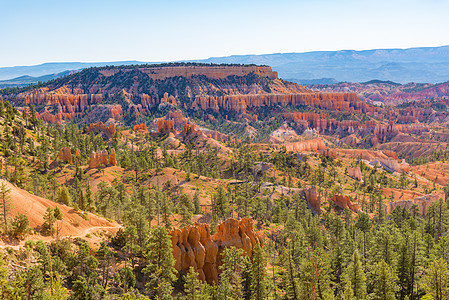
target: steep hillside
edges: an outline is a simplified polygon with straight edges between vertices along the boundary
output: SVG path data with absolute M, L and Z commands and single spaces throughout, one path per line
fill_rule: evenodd
M 10 189 L 10 199 L 11 215 L 14 216 L 21 214 L 26 215 L 29 221 L 29 225 L 37 234 L 41 229 L 44 220 L 43 218 L 48 207 L 52 209 L 59 208 L 63 214 L 63 218 L 61 223 L 60 236 L 83 236 L 92 230 L 98 228 L 116 230 L 120 227 L 117 223 L 109 221 L 91 213 L 86 212 L 85 218 L 82 217 L 81 214 L 76 212 L 72 207 L 33 195 L 26 191 L 17 187 L 5 180 L 0 179 L 0 184 L 6 184 L 7 188 Z

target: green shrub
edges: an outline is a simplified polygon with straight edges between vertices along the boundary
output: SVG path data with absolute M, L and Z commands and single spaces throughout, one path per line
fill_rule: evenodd
M 12 229 L 12 233 L 16 238 L 21 239 L 25 237 L 30 231 L 31 229 L 29 226 L 29 221 L 26 215 L 22 214 L 18 214 L 13 220 L 11 224 Z

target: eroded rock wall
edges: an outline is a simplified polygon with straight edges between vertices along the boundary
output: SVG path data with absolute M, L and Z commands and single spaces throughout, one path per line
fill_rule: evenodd
M 199 274 L 199 279 L 204 280 L 211 284 L 217 284 L 219 275 L 219 267 L 222 263 L 222 253 L 225 248 L 233 246 L 244 250 L 244 254 L 251 257 L 254 246 L 259 243 L 263 245 L 263 237 L 262 233 L 254 231 L 252 219 L 243 219 L 239 220 L 233 219 L 229 219 L 217 226 L 217 231 L 215 235 L 211 235 L 209 225 L 196 223 L 195 224 L 171 231 L 173 253 L 175 260 L 175 270 L 187 272 L 190 267 L 194 267 Z
M 325 150 L 326 146 L 325 142 L 321 139 L 312 139 L 304 141 L 290 143 L 285 145 L 286 150 L 289 151 L 295 152 L 312 151 Z
M 89 159 L 89 168 L 97 168 L 101 166 L 109 166 L 107 165 L 115 166 L 117 165 L 116 158 L 116 154 L 114 149 L 111 149 L 111 154 L 110 152 L 109 154 L 107 150 L 100 150 L 96 152 L 91 152 Z
M 204 110 L 211 109 L 217 113 L 222 109 L 239 113 L 244 113 L 249 108 L 280 105 L 284 106 L 289 105 L 295 106 L 304 105 L 337 111 L 357 112 L 362 113 L 375 109 L 359 99 L 355 94 L 347 93 L 325 93 L 309 92 L 311 93 L 283 94 L 271 94 L 273 93 L 259 94 L 229 95 L 221 96 L 196 96 L 193 107 L 198 110 Z
M 60 151 L 59 156 L 58 154 L 58 159 L 63 161 L 69 164 L 73 164 L 73 159 L 71 151 L 72 150 L 68 147 L 63 147 Z
M 419 211 L 421 215 L 426 215 L 429 208 L 432 203 L 438 201 L 440 198 L 444 200 L 445 196 L 443 192 L 439 192 L 437 193 L 433 193 L 420 196 L 412 199 L 408 199 L 395 201 L 391 201 L 387 204 L 386 209 L 386 213 L 390 213 L 393 209 L 399 206 L 403 208 L 411 209 L 413 205 L 417 205 Z
M 98 133 L 104 133 L 106 136 L 111 137 L 116 133 L 116 127 L 113 125 L 105 125 L 103 122 L 99 121 L 101 122 L 94 123 L 90 125 L 86 128 L 86 133 L 91 133 L 89 132 Z
M 352 210 L 353 211 L 357 212 L 360 208 L 359 204 L 356 202 L 351 201 L 350 197 L 346 195 L 334 195 L 332 199 L 335 205 L 343 209 L 346 208 L 348 208 Z

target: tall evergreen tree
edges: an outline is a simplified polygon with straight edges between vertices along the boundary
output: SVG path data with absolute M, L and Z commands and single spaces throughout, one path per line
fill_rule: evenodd
M 449 299 L 449 272 L 447 263 L 441 258 L 435 260 L 431 262 L 429 267 L 426 270 L 425 274 L 423 278 L 423 285 L 424 289 L 428 295 L 430 295 L 432 299 L 438 300 Z
M 362 265 L 360 258 L 360 255 L 357 249 L 353 253 L 352 259 L 345 271 L 345 278 L 346 284 L 349 284 L 353 292 L 353 296 L 357 299 L 365 299 L 366 295 L 366 277 Z
M 252 264 L 251 273 L 251 299 L 259 300 L 268 298 L 267 297 L 268 292 L 267 287 L 266 260 L 264 250 L 260 244 L 256 244 L 253 250 Z
M 201 205 L 198 191 L 196 191 L 193 197 L 194 209 L 194 213 L 196 214 L 200 214 L 202 213 L 201 209 Z
M 216 193 L 213 196 L 212 208 L 214 213 L 216 214 L 219 219 L 224 219 L 228 216 L 229 210 L 229 201 L 228 197 L 224 188 L 220 185 L 217 189 Z
M 233 247 L 226 247 L 223 252 L 223 265 L 219 267 L 222 272 L 220 275 L 220 282 L 217 291 L 217 295 L 220 300 L 225 299 L 243 299 L 242 274 L 244 263 L 242 255 L 244 250 Z
M 374 274 L 373 285 L 374 289 L 371 295 L 370 299 L 377 300 L 395 300 L 396 298 L 395 294 L 399 287 L 396 284 L 397 279 L 396 275 L 394 271 L 386 262 L 382 260 L 374 266 Z
M 182 298 L 185 300 L 207 300 L 211 299 L 211 297 L 206 289 L 207 284 L 202 282 L 198 278 L 198 274 L 193 267 L 190 267 L 188 272 L 185 277 L 184 290 L 184 291 L 186 295 Z
M 148 277 L 148 281 L 146 285 L 147 289 L 155 296 L 162 298 L 162 296 L 173 289 L 171 285 L 176 279 L 176 271 L 174 268 L 175 261 L 173 257 L 171 241 L 170 236 L 165 228 L 158 225 L 157 227 L 153 228 L 150 234 L 148 245 L 148 249 L 146 254 L 147 266 L 142 270 Z
M 188 225 L 192 224 L 192 220 L 193 214 L 194 209 L 192 201 L 190 199 L 187 194 L 184 193 L 180 195 L 179 200 L 179 212 L 181 216 L 180 224 L 182 227 Z
M 8 188 L 6 183 L 1 181 L 0 186 L 0 215 L 4 226 L 6 231 L 8 231 L 8 220 L 10 217 L 11 209 L 11 205 L 10 194 L 11 190 Z

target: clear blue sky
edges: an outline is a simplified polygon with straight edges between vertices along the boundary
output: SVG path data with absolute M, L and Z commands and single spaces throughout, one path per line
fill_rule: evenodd
M 163 1 L 123 0 L 0 0 L 0 66 L 28 65 L 60 61 L 102 61 L 135 60 L 152 62 L 207 58 L 214 56 L 227 56 L 237 54 L 258 54 L 323 50 L 390 48 L 405 48 L 419 46 L 440 46 L 449 44 L 449 0 L 439 0 L 277 0 L 238 1 L 230 0 L 189 1 L 167 0 Z

